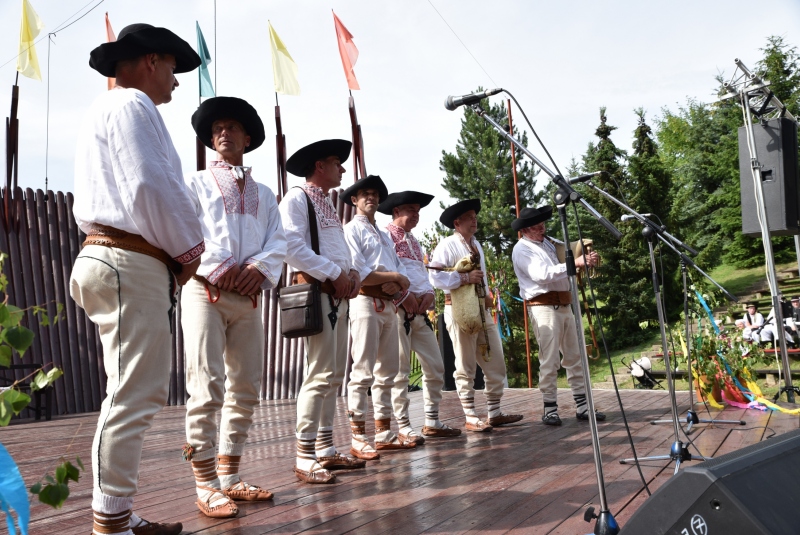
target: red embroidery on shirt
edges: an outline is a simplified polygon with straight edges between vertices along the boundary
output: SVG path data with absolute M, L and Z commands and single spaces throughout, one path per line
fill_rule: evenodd
M 240 192 L 236 179 L 229 166 L 221 162 L 212 162 L 209 169 L 217 184 L 223 199 L 226 214 L 238 213 L 251 215 L 257 218 L 259 201 L 258 190 L 258 186 L 252 178 L 248 169 L 245 178 L 244 192 Z
M 343 228 L 341 222 L 329 197 L 323 193 L 322 188 L 306 183 L 301 186 L 311 199 L 320 227 L 324 228 L 333 227 Z
M 189 263 L 201 255 L 205 250 L 205 244 L 203 240 L 201 242 L 186 252 L 173 259 L 179 263 L 184 264 Z
M 406 233 L 404 229 L 400 227 L 390 223 L 387 228 L 394 243 L 397 255 L 401 258 L 406 258 L 422 262 L 424 257 L 419 244 L 413 234 Z M 407 235 L 408 241 L 405 240 Z

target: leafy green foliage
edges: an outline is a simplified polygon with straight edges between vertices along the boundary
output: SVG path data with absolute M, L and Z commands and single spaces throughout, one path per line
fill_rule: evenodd
M 40 502 L 58 509 L 64 504 L 70 493 L 69 486 L 69 481 L 79 482 L 80 472 L 85 470 L 80 458 L 76 458 L 77 467 L 70 462 L 62 460 L 61 464 L 56 467 L 54 476 L 46 475 L 44 479 L 46 483 L 44 486 L 41 481 L 29 487 L 31 494 L 37 495 Z

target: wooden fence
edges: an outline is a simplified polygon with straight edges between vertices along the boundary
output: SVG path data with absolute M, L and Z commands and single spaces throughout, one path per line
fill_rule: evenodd
M 98 410 L 105 395 L 106 379 L 103 364 L 101 343 L 96 327 L 68 295 L 71 270 L 85 237 L 78 227 L 72 214 L 73 198 L 71 193 L 34 191 L 17 188 L 10 200 L 12 220 L 6 229 L 0 228 L 0 250 L 8 255 L 2 270 L 8 280 L 6 291 L 9 303 L 26 310 L 24 324 L 36 334 L 32 346 L 24 355 L 23 362 L 60 367 L 65 375 L 55 383 L 53 414 L 73 414 Z M 287 340 L 281 336 L 276 290 L 263 293 L 263 318 L 265 345 L 261 397 L 268 400 L 295 398 L 301 385 L 305 350 L 301 339 Z M 180 325 L 180 306 L 174 316 L 172 352 L 168 405 L 180 405 L 186 402 L 183 338 Z M 64 313 L 55 325 L 42 327 L 29 308 L 35 305 L 46 306 L 49 314 L 55 316 L 57 302 L 64 305 Z M 331 190 L 330 195 L 340 217 L 345 223 L 352 218 L 352 208 L 338 199 L 339 190 Z M 22 371 L 1 370 L 0 377 L 7 379 L 21 379 Z M 0 194 L 0 220 L 5 221 L 5 194 Z M 27 410 L 20 417 L 29 417 Z

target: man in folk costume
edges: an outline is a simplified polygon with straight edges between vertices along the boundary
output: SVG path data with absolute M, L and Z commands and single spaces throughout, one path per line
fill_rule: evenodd
M 468 199 L 457 203 L 445 209 L 440 218 L 441 223 L 456 232 L 439 242 L 433 253 L 430 266 L 437 268 L 430 271 L 429 276 L 432 286 L 445 291 L 445 305 L 444 314 L 446 327 L 453 344 L 456 370 L 454 374 L 457 390 L 466 418 L 466 430 L 474 432 L 488 432 L 494 427 L 516 422 L 522 419 L 522 415 L 504 414 L 500 407 L 506 376 L 506 369 L 502 345 L 498 329 L 488 309 L 491 305 L 491 297 L 487 292 L 484 303 L 478 304 L 485 319 L 485 327 L 473 333 L 466 331 L 455 319 L 450 297 L 451 291 L 465 285 L 488 288 L 484 255 L 481 245 L 474 236 L 477 231 L 477 215 L 482 207 L 479 199 Z M 486 421 L 480 419 L 476 413 L 473 387 L 477 364 L 482 368 L 485 378 L 485 391 L 488 415 Z M 465 257 L 474 259 L 479 268 L 463 273 L 446 269 L 453 268 Z
M 105 77 L 116 77 L 116 87 L 94 99 L 77 133 L 74 216 L 87 237 L 71 273 L 70 294 L 99 328 L 107 377 L 107 387 L 92 448 L 94 534 L 178 534 L 182 524 L 149 523 L 131 511 L 137 487 L 144 434 L 167 399 L 170 368 L 171 327 L 177 289 L 197 271 L 204 246 L 202 230 L 183 184 L 180 160 L 156 106 L 170 102 L 173 90 L 179 85 L 173 74 L 188 72 L 199 66 L 201 60 L 190 45 L 168 30 L 141 23 L 124 27 L 117 41 L 103 44 L 91 51 L 89 65 Z
M 350 313 L 353 363 L 348 386 L 348 412 L 352 434 L 351 454 L 360 459 L 373 460 L 381 457 L 377 450 L 409 449 L 417 445 L 410 437 L 403 439 L 392 432 L 390 426 L 392 414 L 392 389 L 399 367 L 399 352 L 396 309 L 408 296 L 409 280 L 389 238 L 380 231 L 375 223 L 375 213 L 389 193 L 380 176 L 371 175 L 360 180 L 341 193 L 343 201 L 356 207 L 356 215 L 345 227 L 345 237 L 362 283 L 360 295 L 353 300 Z M 375 448 L 370 444 L 366 435 L 366 416 L 368 408 L 368 393 L 371 387 L 375 424 Z
M 461 435 L 461 430 L 452 428 L 440 422 L 438 413 L 444 382 L 444 365 L 437 340 L 427 313 L 434 303 L 434 290 L 429 281 L 420 244 L 411 232 L 419 223 L 419 210 L 430 203 L 434 196 L 414 191 L 391 193 L 378 207 L 379 212 L 392 216 L 393 220 L 386 226 L 385 233 L 394 245 L 395 251 L 406 271 L 410 284 L 409 289 L 410 295 L 401 304 L 397 311 L 399 346 L 399 368 L 392 391 L 392 402 L 401 440 L 411 439 L 420 444 L 424 442 L 423 436 L 434 437 L 451 437 Z M 425 420 L 420 437 L 410 424 L 408 391 L 411 351 L 415 352 L 422 369 L 422 377 Z
M 187 406 L 185 459 L 190 460 L 195 477 L 198 509 L 211 518 L 235 517 L 239 510 L 232 500 L 261 501 L 272 499 L 272 493 L 240 479 L 239 466 L 258 397 L 263 368 L 264 336 L 261 315 L 261 292 L 276 286 L 281 274 L 286 245 L 276 197 L 270 188 L 253 180 L 250 167 L 243 167 L 243 155 L 258 148 L 265 139 L 264 126 L 255 109 L 244 100 L 232 97 L 216 97 L 203 102 L 192 116 L 192 125 L 199 139 L 218 154 L 208 169 L 185 176 L 185 184 L 203 229 L 205 248 L 197 274 L 183 289 L 181 299 L 186 367 Z M 218 442 L 216 414 L 222 410 Z
M 354 267 L 341 222 L 328 195 L 330 189 L 338 187 L 345 169 L 340 165 L 348 159 L 352 142 L 336 139 L 315 142 L 299 150 L 287 160 L 286 168 L 289 172 L 306 180 L 304 184 L 287 192 L 279 207 L 287 243 L 286 263 L 297 271 L 293 278 L 299 282 L 321 282 L 323 330 L 320 334 L 304 338 L 307 357 L 304 379 L 297 397 L 297 456 L 294 471 L 299 480 L 310 483 L 333 483 L 336 477 L 330 470 L 365 467 L 366 462 L 339 454 L 333 444 L 333 429 L 338 391 L 344 380 L 347 361 L 349 299 L 358 295 L 360 279 Z M 317 225 L 319 252 L 313 251 L 309 222 Z M 314 212 L 309 213 L 309 200 Z
M 557 376 L 559 367 L 563 365 L 576 406 L 576 417 L 580 420 L 589 420 L 586 398 L 586 388 L 571 302 L 570 285 L 565 264 L 559 262 L 554 245 L 545 236 L 545 222 L 552 217 L 552 206 L 544 206 L 537 208 L 524 208 L 512 223 L 513 230 L 521 232 L 523 236 L 513 248 L 512 257 L 513 266 L 520 286 L 520 295 L 524 301 L 539 348 L 539 388 L 542 393 L 544 405 L 543 422 L 547 425 L 562 425 L 557 410 Z M 596 265 L 599 259 L 597 252 L 591 252 L 574 259 L 577 268 Z M 602 421 L 607 417 L 596 410 L 596 419 Z

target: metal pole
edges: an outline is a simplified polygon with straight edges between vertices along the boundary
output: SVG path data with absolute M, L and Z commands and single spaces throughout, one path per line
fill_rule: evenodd
M 528 379 L 528 388 L 532 388 L 532 373 L 531 354 L 529 328 L 527 302 L 523 299 L 523 308 L 524 328 L 526 348 L 527 371 Z M 520 214 L 520 204 L 517 173 L 517 168 L 515 150 L 515 145 L 510 143 L 512 163 L 513 179 L 515 197 L 516 215 L 518 218 Z M 507 110 L 509 126 L 509 131 L 513 134 L 513 125 L 510 102 L 511 103 L 510 99 L 507 99 Z M 518 240 L 522 234 L 518 232 Z

